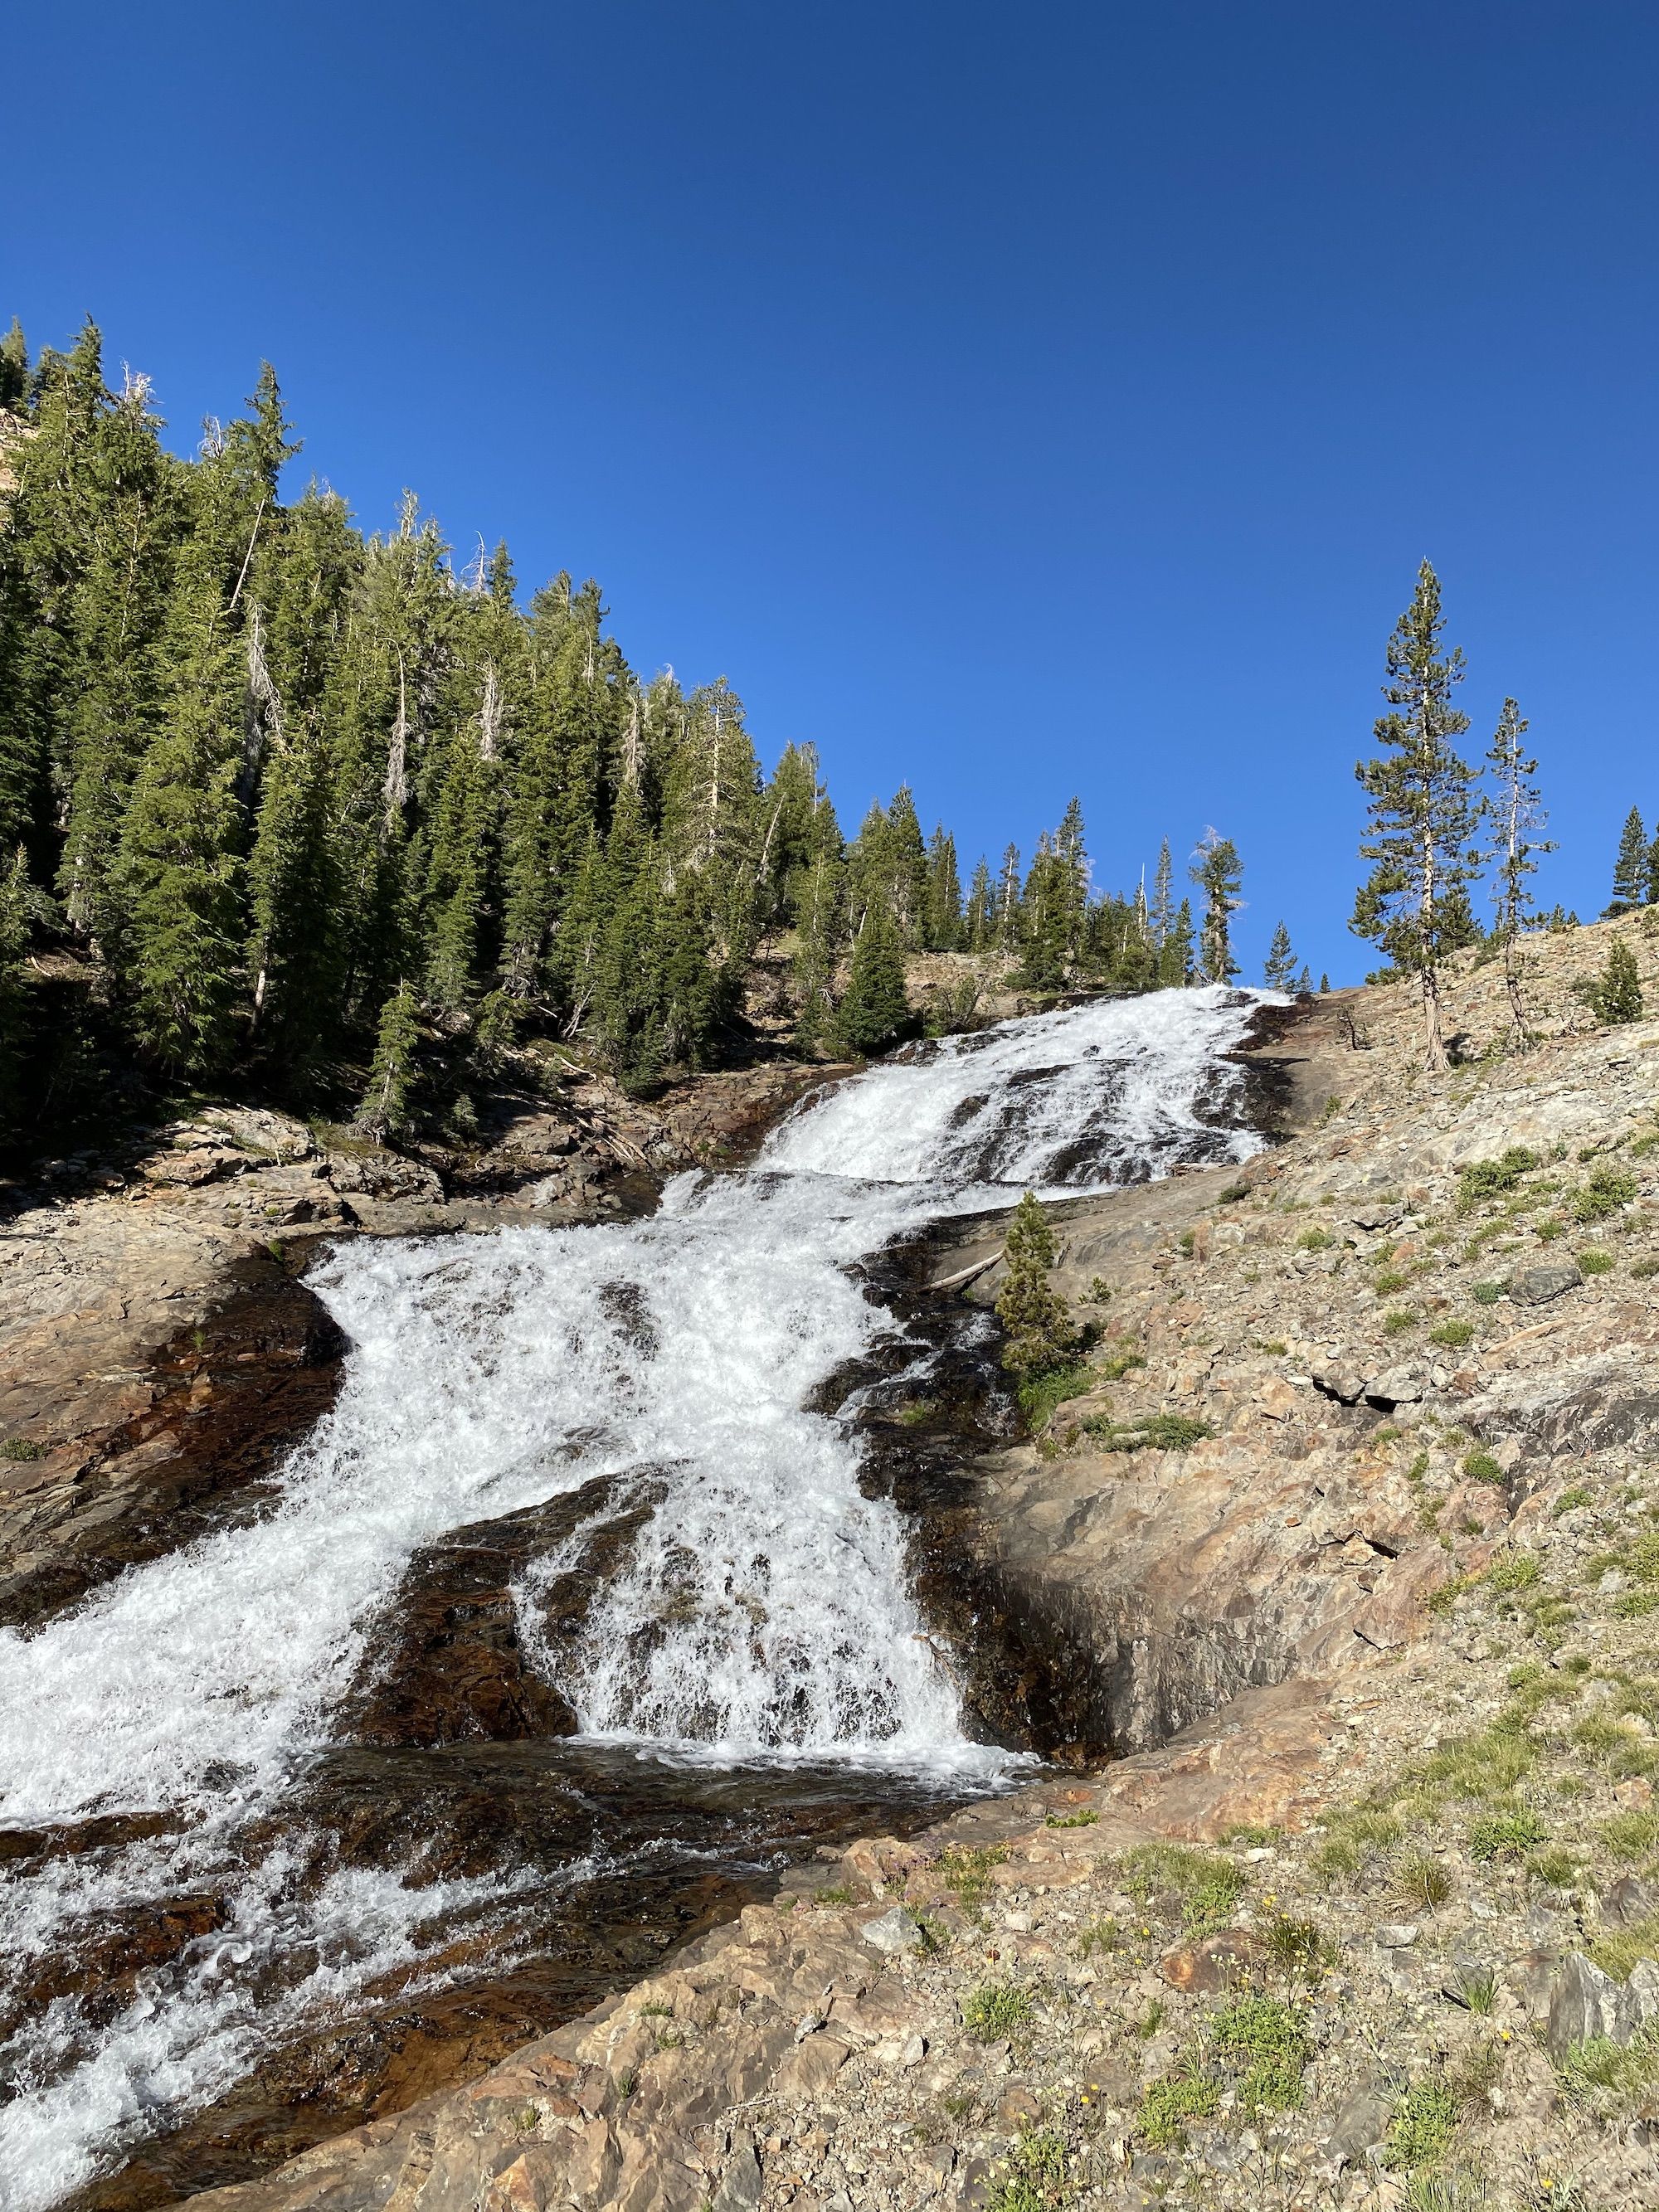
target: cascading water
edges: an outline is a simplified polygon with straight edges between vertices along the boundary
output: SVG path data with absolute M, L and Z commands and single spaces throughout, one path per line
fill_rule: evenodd
M 890 1327 L 848 1271 L 896 1234 L 945 1213 L 1006 1203 L 1012 1190 L 1084 1188 L 1248 1154 L 1257 1139 L 1227 1125 L 1228 1063 L 1255 1002 L 1218 989 L 1092 1004 L 950 1042 L 843 1084 L 781 1125 L 745 1174 L 678 1179 L 652 1219 L 624 1225 L 340 1247 L 311 1278 L 353 1345 L 339 1402 L 292 1459 L 270 1515 L 143 1566 L 32 1636 L 0 1633 L 0 1823 L 45 1832 L 98 1816 L 161 1814 L 167 1832 L 21 1858 L 0 1893 L 0 1954 L 15 1994 L 42 1958 L 85 1944 L 109 1917 L 206 1888 L 220 1897 L 217 1922 L 100 2008 L 76 1996 L 17 2006 L 0 2111 L 0 2203 L 27 2212 L 60 2203 L 143 2137 L 221 2094 L 267 2048 L 386 1983 L 441 1972 L 447 1935 L 511 1895 L 513 1876 L 423 1881 L 417 1869 L 305 1873 L 313 1858 L 280 1819 L 329 1747 L 413 1554 L 451 1528 L 511 1515 L 605 1477 L 649 1486 L 650 1510 L 574 1638 L 547 1634 L 543 1601 L 569 1561 L 557 1551 L 530 1564 L 515 1585 L 525 1642 L 576 1712 L 582 1742 L 709 1765 L 842 1761 L 992 1786 L 1008 1758 L 970 1740 L 906 1584 L 901 1516 L 860 1492 L 860 1443 L 849 1425 L 804 1409 L 813 1389 Z

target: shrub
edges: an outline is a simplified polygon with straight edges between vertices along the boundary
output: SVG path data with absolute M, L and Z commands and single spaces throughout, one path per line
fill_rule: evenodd
M 1127 1349 L 1113 1352 L 1097 1363 L 1097 1370 L 1103 1381 L 1118 1382 L 1133 1370 L 1145 1368 L 1146 1362 L 1143 1354 Z
M 1294 2108 L 1302 2102 L 1302 2073 L 1312 2052 L 1304 2021 L 1297 2010 L 1277 1999 L 1252 1993 L 1237 1997 L 1217 2010 L 1211 2023 L 1216 2047 L 1245 2062 L 1246 2070 L 1240 2097 L 1247 2110 Z
M 1045 1826 L 1053 1829 L 1066 1830 L 1078 1829 L 1097 1824 L 1099 1816 L 1094 1810 L 1079 1809 L 1065 1814 L 1049 1814 L 1045 1820 Z
M 1215 2082 L 1194 2069 L 1148 2086 L 1144 2094 L 1137 2123 L 1137 2131 L 1150 2148 L 1170 2148 L 1181 2141 L 1184 2123 L 1191 2118 L 1208 2117 L 1216 2111 L 1219 2092 Z
M 1108 1452 L 1127 1452 L 1150 1448 L 1165 1451 L 1184 1450 L 1215 1434 L 1210 1424 L 1196 1418 L 1161 1413 L 1135 1421 L 1114 1422 L 1103 1416 L 1090 1417 L 1081 1425 Z
M 1449 1348 L 1462 1348 L 1472 1340 L 1475 1333 L 1474 1325 L 1466 1320 L 1454 1319 L 1442 1323 L 1431 1331 L 1431 1342 Z
M 1615 1264 L 1613 1255 L 1605 1251 L 1595 1249 L 1586 1249 L 1577 1254 L 1577 1263 L 1583 1275 L 1587 1277 L 1599 1276 L 1613 1271 Z
M 1006 1850 L 1001 1847 L 975 1848 L 951 1845 L 942 1853 L 937 1867 L 940 1879 L 966 1909 L 975 1910 L 982 1904 L 992 1885 L 992 1869 L 1006 1860 Z
M 1648 1259 L 1634 1263 L 1630 1271 L 1632 1276 L 1644 1279 L 1649 1279 L 1659 1274 L 1659 1260 Z
M 1499 1158 L 1469 1163 L 1462 1171 L 1455 1201 L 1457 1212 L 1466 1214 L 1484 1201 L 1500 1195 L 1516 1188 L 1526 1175 L 1541 1164 L 1537 1155 L 1526 1147 L 1510 1147 Z
M 1321 1225 L 1314 1225 L 1304 1231 L 1297 1239 L 1297 1249 L 1311 1252 L 1322 1251 L 1331 1248 L 1334 1240 L 1328 1230 Z
M 1160 1890 L 1172 1891 L 1180 1900 L 1183 1926 L 1194 1936 L 1211 1934 L 1229 1924 L 1244 1887 L 1244 1875 L 1231 1860 L 1199 1850 L 1172 1844 L 1149 1844 L 1132 1850 L 1124 1861 L 1125 1886 L 1130 1894 L 1146 1903 Z
M 1462 1463 L 1463 1474 L 1472 1480 L 1501 1485 L 1504 1479 L 1503 1469 L 1496 1457 L 1487 1450 L 1477 1449 L 1466 1455 Z
M 34 1440 L 20 1437 L 12 1437 L 0 1443 L 0 1459 L 15 1462 L 35 1462 L 45 1459 L 47 1455 L 46 1447 Z
M 1373 1288 L 1377 1297 L 1387 1297 L 1396 1293 L 1407 1286 L 1410 1278 L 1408 1274 L 1398 1269 L 1386 1268 L 1378 1272 L 1373 1279 Z
M 1573 1216 L 1581 1224 L 1616 1214 L 1636 1196 L 1638 1186 L 1635 1176 L 1608 1161 L 1595 1168 L 1584 1184 L 1574 1194 L 1570 1202 Z
M 1483 1306 L 1495 1305 L 1503 1297 L 1505 1286 L 1502 1281 L 1486 1280 L 1474 1285 L 1472 1293 L 1474 1302 Z
M 1512 1594 L 1534 1586 L 1540 1579 L 1540 1568 L 1534 1554 L 1521 1552 L 1510 1552 L 1496 1560 L 1487 1571 L 1485 1579 L 1489 1589 L 1499 1594 Z
M 1089 1392 L 1098 1379 L 1093 1368 L 1085 1362 L 1023 1375 L 1018 1384 L 1018 1399 L 1028 1427 L 1033 1433 L 1045 1428 L 1059 1405 Z
M 1408 2087 L 1397 2103 L 1388 2131 L 1382 2162 L 1390 2168 L 1408 2170 L 1433 2164 L 1443 2155 L 1453 2136 L 1458 2116 L 1456 2096 L 1448 2083 L 1437 2079 Z
M 1562 1492 L 1552 1509 L 1553 1517 L 1558 1517 L 1571 1510 L 1593 1503 L 1593 1492 L 1584 1485 L 1572 1485 Z
M 1411 1310 L 1394 1310 L 1386 1314 L 1383 1322 L 1384 1333 L 1390 1336 L 1403 1334 L 1415 1325 L 1419 1316 Z
M 1266 1925 L 1266 1944 L 1269 1965 L 1288 1980 L 1299 1975 L 1311 1977 L 1322 1961 L 1324 1948 L 1317 1923 L 1311 1919 L 1299 1919 L 1276 1912 Z
M 997 2042 L 1030 2025 L 1035 2015 L 1029 1992 L 1009 1982 L 990 1982 L 971 1993 L 963 2004 L 963 2028 L 971 2039 L 981 2043 Z
M 1020 2137 L 1011 2154 L 1011 2172 L 996 2185 L 987 2201 L 987 2212 L 1048 2212 L 1065 2197 L 1069 2158 L 1065 2138 L 1054 2127 L 1032 2128 Z
M 1469 1834 L 1470 1855 L 1479 1862 L 1521 1861 L 1534 1846 L 1543 1841 L 1547 1832 L 1543 1823 L 1529 1812 L 1521 1811 L 1485 1815 L 1473 1822 Z

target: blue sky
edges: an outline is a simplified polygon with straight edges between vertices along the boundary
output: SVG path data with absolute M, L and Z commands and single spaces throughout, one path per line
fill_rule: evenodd
M 1598 909 L 1625 811 L 1659 809 L 1653 754 L 1659 13 L 1644 4 L 1200 4 L 989 7 L 973 0 L 588 0 L 586 5 L 109 6 L 12 16 L 0 313 L 21 313 L 32 343 L 64 342 L 90 310 L 120 360 L 151 373 L 179 445 L 275 362 L 313 470 L 377 526 L 412 484 L 462 551 L 505 535 L 526 585 L 562 567 L 599 576 L 635 665 L 732 679 L 768 759 L 791 738 L 817 742 L 847 826 L 903 777 L 972 855 L 1034 837 L 1079 792 L 1100 882 L 1129 883 L 1166 833 L 1182 857 L 1207 823 L 1237 839 L 1247 863 L 1242 942 L 1253 971 L 1280 914 L 1313 968 L 1350 981 L 1375 958 L 1346 933 L 1360 807 L 1352 772 L 1377 708 L 1383 642 L 1425 552 L 1440 570 L 1480 750 L 1509 691 L 1528 714 L 1562 852 L 1546 866 L 1545 896 Z

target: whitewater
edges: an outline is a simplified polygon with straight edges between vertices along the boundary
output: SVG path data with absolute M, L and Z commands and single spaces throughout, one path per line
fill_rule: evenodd
M 581 1741 L 633 1747 L 641 1757 L 738 1765 L 842 1760 L 996 1785 L 1010 1757 L 972 1739 L 908 1586 L 902 1516 L 860 1490 L 860 1443 L 850 1422 L 806 1410 L 815 1389 L 894 1326 L 861 1286 L 857 1263 L 933 1219 L 1006 1204 L 1024 1188 L 1059 1195 L 1249 1155 L 1260 1140 L 1236 1125 L 1237 1073 L 1228 1061 L 1260 1000 L 1215 988 L 1091 1003 L 928 1047 L 832 1087 L 781 1124 L 744 1172 L 680 1176 L 652 1218 L 624 1224 L 338 1245 L 308 1277 L 351 1345 L 337 1404 L 289 1457 L 267 1516 L 141 1566 L 35 1633 L 0 1632 L 0 1829 L 40 1831 L 103 1814 L 165 1813 L 170 1832 L 17 1864 L 0 1887 L 0 1976 L 15 1984 L 107 1915 L 210 1886 L 227 1899 L 225 1924 L 137 1980 L 130 2004 L 95 2022 L 75 1997 L 28 2014 L 3 2054 L 0 2200 L 14 2212 L 43 2212 L 243 2075 L 261 2054 L 396 1977 L 404 1990 L 441 1971 L 438 1931 L 500 1899 L 502 1879 L 423 1883 L 417 1870 L 343 1869 L 307 1885 L 294 1839 L 271 1841 L 274 1814 L 339 1735 L 341 1707 L 374 1649 L 413 1554 L 449 1530 L 517 1512 L 606 1476 L 652 1482 L 653 1509 L 574 1639 L 542 1635 L 538 1602 L 568 1562 L 554 1552 L 524 1572 L 515 1593 L 526 1645 L 578 1715 Z

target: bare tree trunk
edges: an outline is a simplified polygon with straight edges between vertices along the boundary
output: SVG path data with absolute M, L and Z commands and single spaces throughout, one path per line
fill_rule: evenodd
M 1443 1072 L 1449 1066 L 1443 1037 L 1437 970 L 1433 965 L 1426 965 L 1421 970 L 1425 1034 L 1425 1066 L 1429 1072 Z

